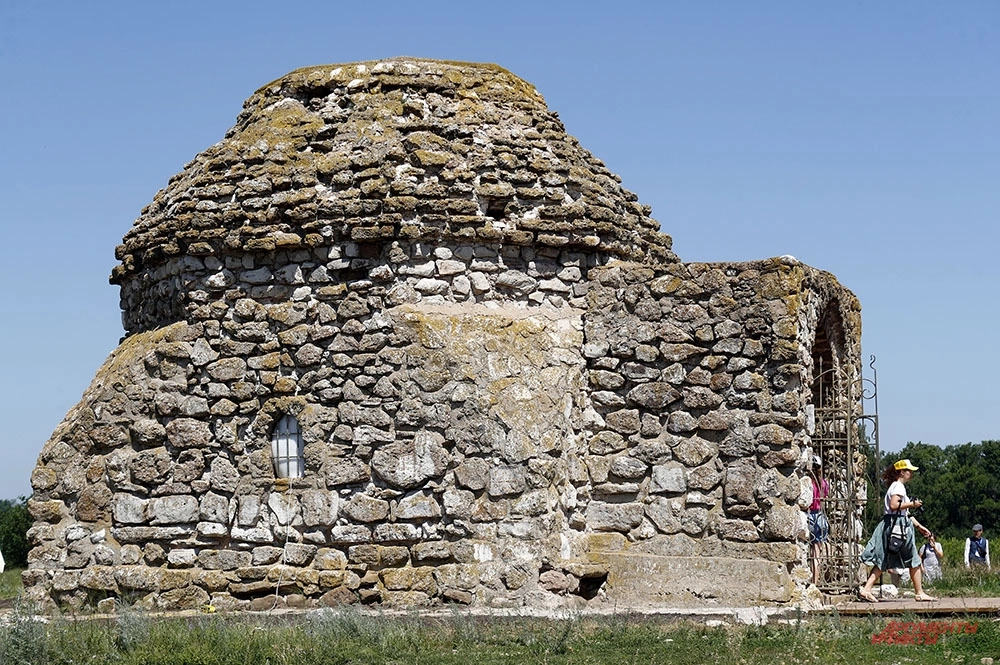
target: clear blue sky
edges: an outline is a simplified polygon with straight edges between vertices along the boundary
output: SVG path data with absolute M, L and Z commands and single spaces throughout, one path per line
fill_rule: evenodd
M 297 67 L 404 55 L 497 63 L 537 86 L 573 136 L 615 171 L 653 212 L 685 261 L 746 260 L 789 254 L 838 276 L 863 302 L 863 353 L 877 355 L 882 448 L 896 451 L 910 440 L 945 445 L 999 438 L 1000 356 L 997 253 L 1000 237 L 1000 3 L 990 0 L 954 2 L 649 1 L 359 2 L 100 2 L 0 2 L 0 223 L 2 342 L 0 499 L 30 492 L 29 475 L 44 441 L 80 396 L 121 335 L 118 290 L 107 283 L 117 243 L 158 189 L 199 151 L 220 140 L 253 90 Z

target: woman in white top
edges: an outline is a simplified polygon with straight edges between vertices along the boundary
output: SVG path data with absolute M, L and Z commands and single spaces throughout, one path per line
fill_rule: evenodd
M 941 545 L 936 540 L 934 534 L 930 534 L 927 539 L 927 542 L 922 545 L 918 552 L 922 560 L 923 566 L 923 579 L 929 582 L 942 578 L 941 561 L 943 557 L 943 550 Z
M 922 506 L 922 500 L 910 500 L 906 492 L 905 485 L 913 476 L 918 467 L 912 465 L 908 459 L 902 459 L 886 470 L 882 477 L 889 485 L 884 500 L 884 518 L 875 529 L 861 556 L 863 562 L 873 566 L 864 586 L 859 592 L 859 599 L 868 602 L 879 602 L 872 592 L 873 584 L 881 577 L 882 570 L 905 567 L 909 569 L 917 601 L 929 601 L 936 600 L 922 591 L 921 560 L 915 544 L 914 529 L 919 530 L 924 537 L 929 537 L 931 532 L 908 513 L 910 509 Z M 888 543 L 894 527 L 898 527 L 903 539 L 898 551 L 890 551 Z

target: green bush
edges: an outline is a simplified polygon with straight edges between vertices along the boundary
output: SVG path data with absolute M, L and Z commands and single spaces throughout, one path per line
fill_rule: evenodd
M 3 555 L 7 567 L 23 568 L 27 566 L 27 556 L 30 548 L 27 538 L 27 531 L 31 527 L 32 521 L 28 511 L 26 497 L 20 497 L 15 500 L 0 500 L 0 551 Z

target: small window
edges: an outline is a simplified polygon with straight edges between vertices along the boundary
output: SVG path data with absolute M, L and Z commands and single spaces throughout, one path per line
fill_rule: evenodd
M 297 421 L 292 415 L 284 415 L 277 424 L 272 435 L 271 448 L 274 467 L 276 477 L 283 478 L 295 478 L 302 477 L 303 467 L 303 448 L 301 432 Z

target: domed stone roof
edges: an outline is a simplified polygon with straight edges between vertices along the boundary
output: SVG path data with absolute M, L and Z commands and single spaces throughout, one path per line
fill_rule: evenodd
M 261 88 L 248 101 L 226 137 L 197 156 L 145 208 L 115 252 L 120 262 L 110 280 L 119 284 L 178 255 L 202 256 L 319 247 L 346 240 L 389 246 L 395 241 L 462 241 L 566 248 L 647 263 L 676 262 L 669 239 L 635 195 L 621 187 L 620 179 L 574 140 L 532 85 L 497 66 L 402 58 L 372 62 L 299 69 Z

